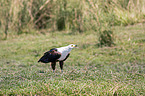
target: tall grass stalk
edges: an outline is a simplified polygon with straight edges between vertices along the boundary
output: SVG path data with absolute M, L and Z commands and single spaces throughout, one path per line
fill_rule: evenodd
M 105 26 L 109 26 L 107 27 L 113 26 L 120 25 L 124 26 L 140 22 L 144 19 L 145 19 L 145 1 L 143 0 L 103 0 L 105 1 L 99 0 L 48 0 L 36 0 L 38 1 L 32 0 L 1 0 L 0 3 L 0 17 L 1 15 L 0 21 L 1 25 L 0 26 L 1 30 L 2 30 L 0 34 L 4 33 L 5 26 L 7 25 L 7 17 L 8 19 L 9 17 L 9 22 L 8 27 L 12 34 L 13 33 L 20 34 L 24 32 L 28 32 L 31 30 L 25 30 L 28 29 L 37 29 L 35 30 L 42 29 L 51 29 L 55 31 L 56 30 L 63 30 L 77 32 L 82 32 L 86 31 L 91 30 L 97 31 L 100 27 Z M 6 13 L 10 13 L 8 17 L 6 15 Z

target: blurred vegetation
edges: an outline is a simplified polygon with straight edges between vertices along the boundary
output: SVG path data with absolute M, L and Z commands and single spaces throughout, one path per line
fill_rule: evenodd
M 52 31 L 60 30 L 58 31 L 64 30 L 68 32 L 84 32 L 89 30 L 96 31 L 97 31 L 104 28 L 104 27 L 108 27 L 118 25 L 122 25 L 124 26 L 132 24 L 139 22 L 142 22 L 143 19 L 145 19 L 145 1 L 143 0 L 1 0 L 0 3 L 0 32 L 1 36 L 0 38 L 5 35 L 6 38 L 8 34 L 13 34 L 32 33 L 35 31 L 33 30 L 48 29 Z

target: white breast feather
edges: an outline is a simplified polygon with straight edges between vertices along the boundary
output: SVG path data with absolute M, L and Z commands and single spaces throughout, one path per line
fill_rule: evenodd
M 63 47 L 57 48 L 57 51 L 61 53 L 61 56 L 58 60 L 60 61 L 65 59 L 68 54 L 69 54 L 72 49 L 70 47 L 69 49 L 67 45 L 66 47 Z

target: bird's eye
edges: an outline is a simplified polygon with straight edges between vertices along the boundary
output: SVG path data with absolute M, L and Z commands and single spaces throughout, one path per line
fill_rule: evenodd
M 73 47 L 73 45 L 70 46 Z

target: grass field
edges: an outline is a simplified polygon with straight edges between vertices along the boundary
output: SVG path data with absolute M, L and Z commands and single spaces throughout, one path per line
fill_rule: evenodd
M 0 95 L 58 95 L 56 96 L 63 95 L 61 96 L 70 95 L 112 95 L 116 96 L 119 95 L 128 95 L 145 96 L 145 28 L 145 24 L 138 24 L 133 26 L 121 27 L 114 27 L 114 33 L 116 38 L 115 43 L 116 45 L 112 47 L 97 47 L 98 39 L 98 35 L 94 32 L 88 32 L 80 34 L 76 34 L 62 33 L 57 32 L 52 34 L 51 33 L 35 35 L 27 34 L 28 35 L 22 34 L 20 37 L 10 38 L 6 40 L 0 41 Z M 79 48 L 72 50 L 70 56 L 65 63 L 64 68 L 64 73 L 60 72 L 59 64 L 57 64 L 55 73 L 53 73 L 50 64 L 45 64 L 37 63 L 38 59 L 47 51 L 51 48 L 65 46 L 71 43 L 77 44 Z

